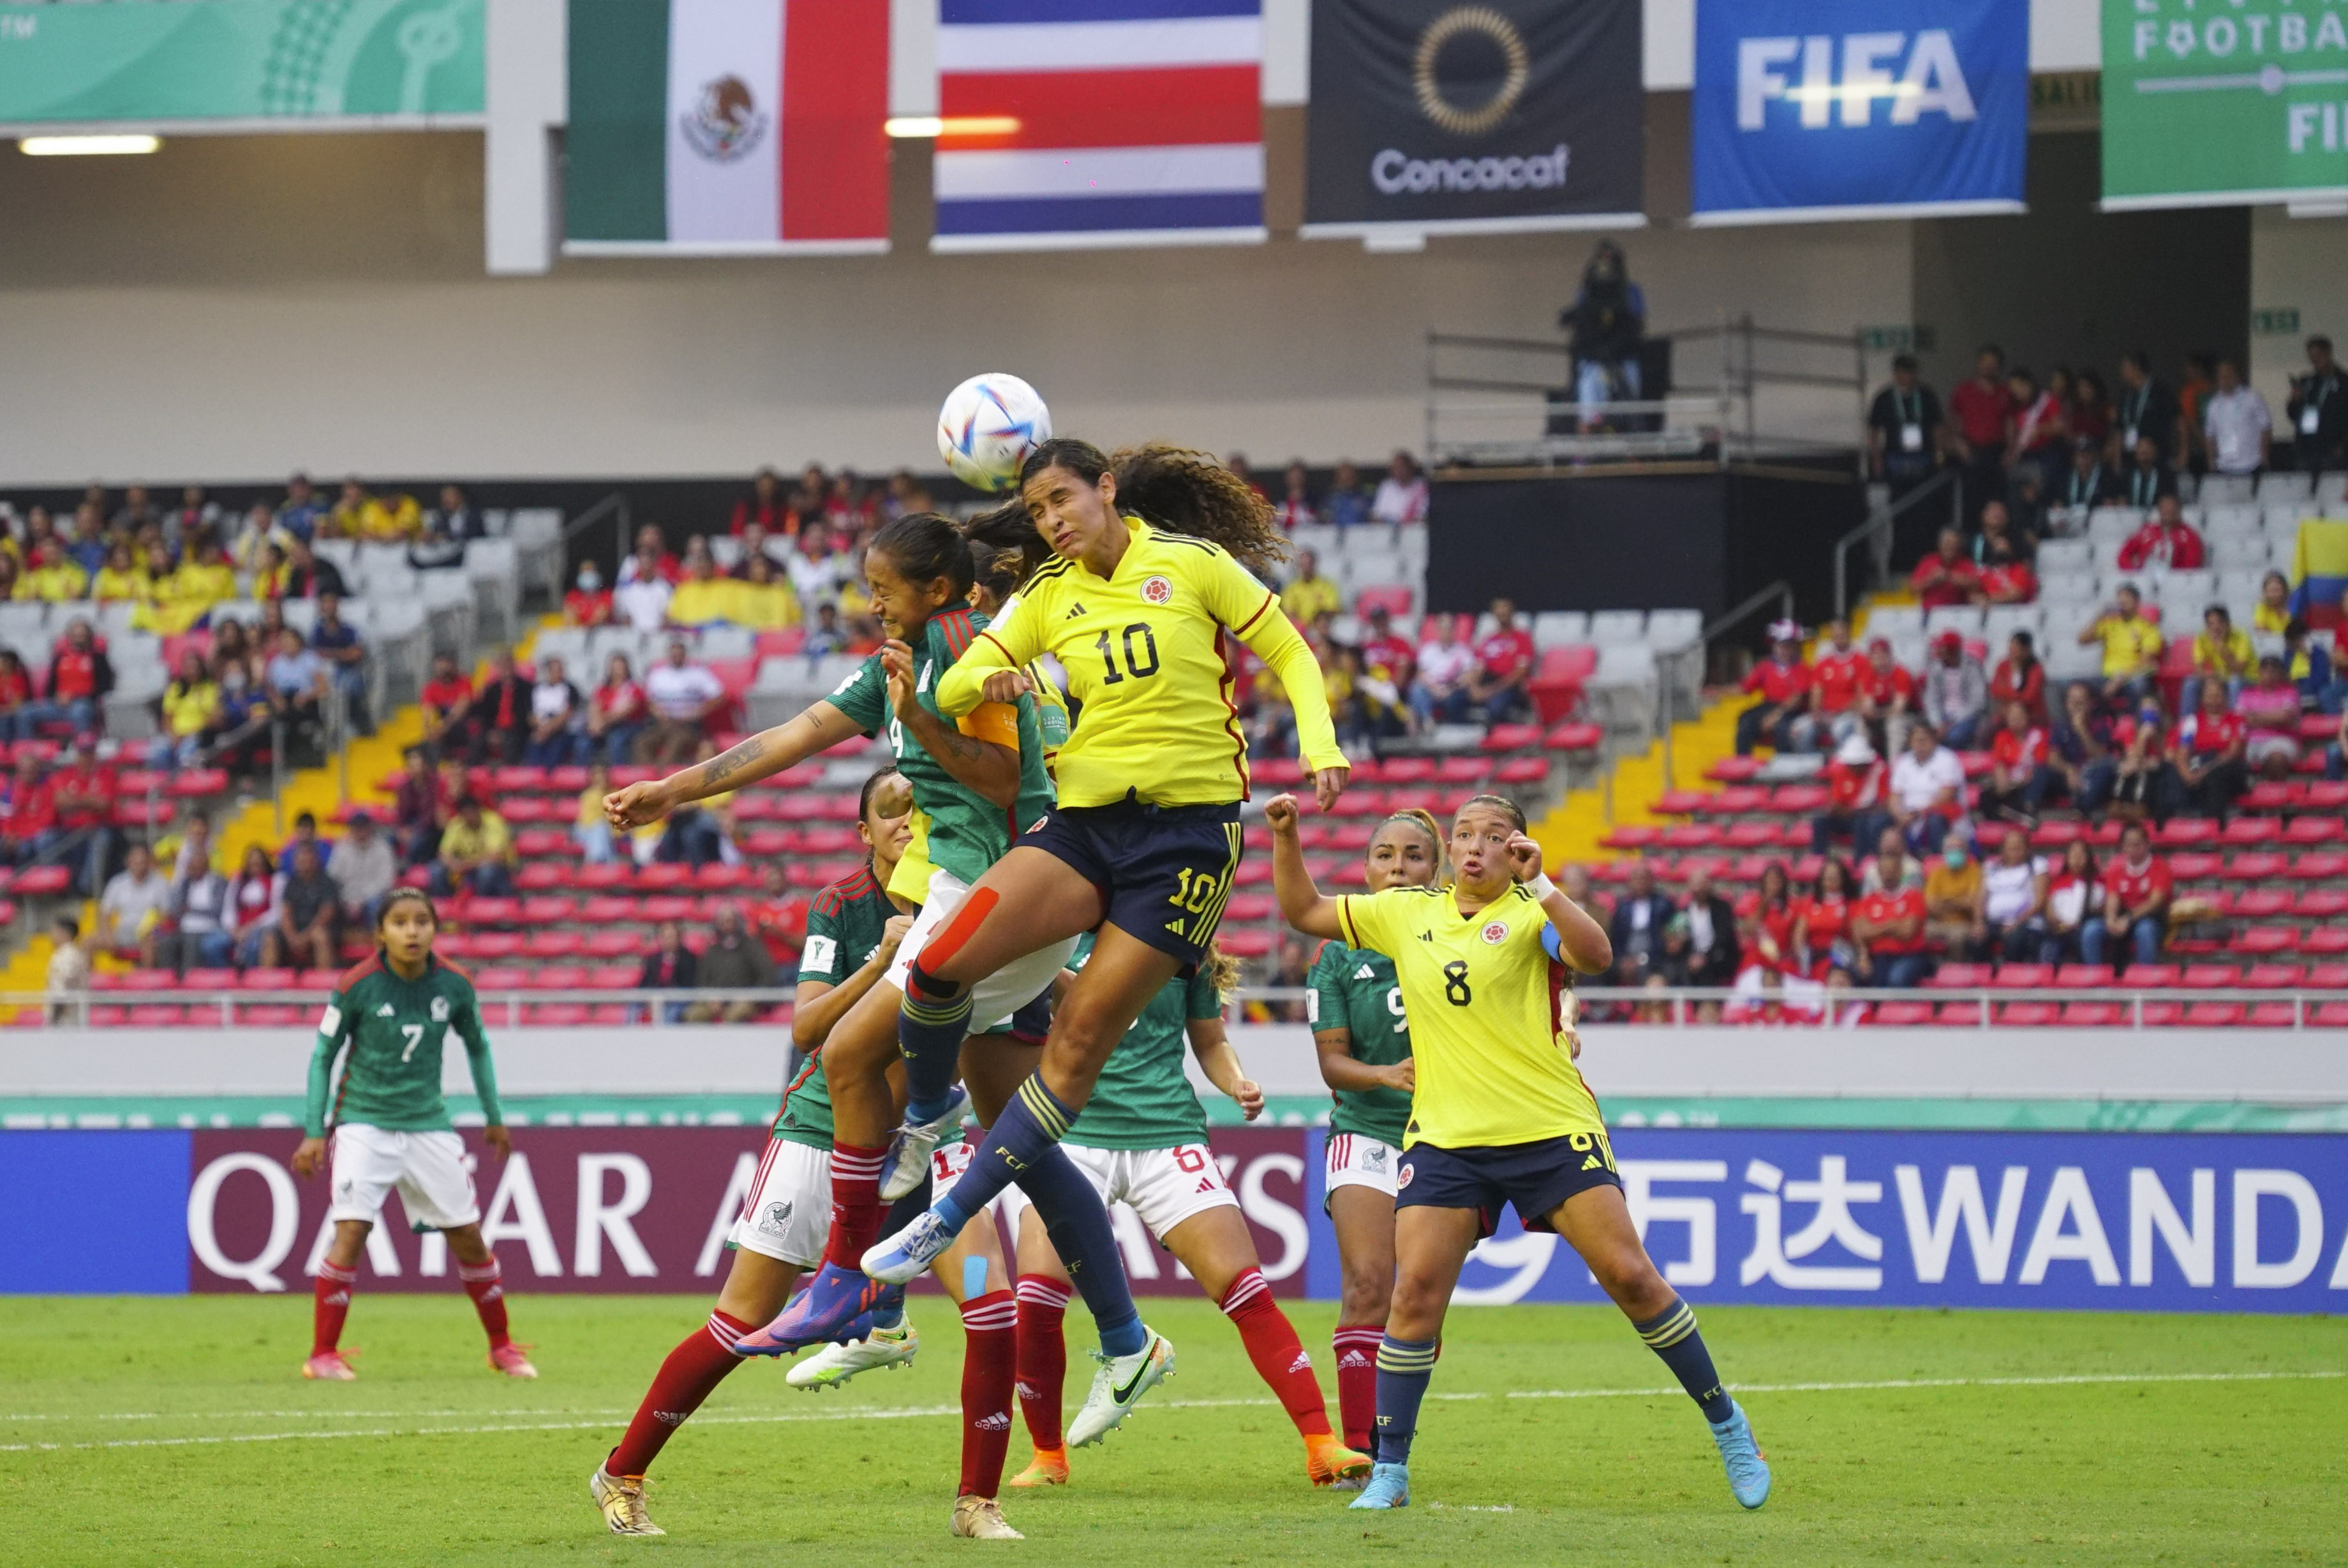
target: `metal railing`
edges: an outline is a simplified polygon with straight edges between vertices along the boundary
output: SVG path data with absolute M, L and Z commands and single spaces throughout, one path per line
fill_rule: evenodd
M 1834 600 L 1838 619 L 1848 619 L 1851 598 L 1849 583 L 1849 552 L 1860 542 L 1869 543 L 1875 569 L 1874 579 L 1879 582 L 1887 577 L 1897 518 L 1946 488 L 1951 496 L 1951 525 L 1962 528 L 1963 502 L 1961 471 L 1952 466 L 1937 471 L 1931 477 L 1882 508 L 1871 511 L 1868 520 L 1838 539 L 1834 548 Z

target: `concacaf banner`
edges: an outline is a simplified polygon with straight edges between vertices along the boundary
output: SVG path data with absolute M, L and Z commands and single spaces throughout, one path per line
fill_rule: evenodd
M 1643 128 L 1640 7 L 1635 0 L 1492 0 L 1459 5 L 1413 0 L 1314 0 L 1304 236 L 1319 238 L 1642 226 Z
M 2021 212 L 2029 96 L 2028 0 L 1698 0 L 1693 114 L 1694 221 L 1699 225 Z
M 582 254 L 870 253 L 887 250 L 889 158 L 885 137 L 890 0 L 571 0 L 567 146 L 565 252 Z
M 392 124 L 479 123 L 485 104 L 485 0 L 114 0 L 103 5 L 0 5 L 0 124 L 14 126 L 250 121 L 297 129 L 301 121 L 363 119 Z
M 2106 0 L 2102 11 L 2103 205 L 2107 210 L 2348 198 L 2348 9 L 2325 0 Z

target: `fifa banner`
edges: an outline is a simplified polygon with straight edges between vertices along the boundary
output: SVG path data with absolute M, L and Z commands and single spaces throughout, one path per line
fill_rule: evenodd
M 2103 202 L 2106 210 L 2348 198 L 2348 10 L 2326 0 L 2102 0 Z
M 1264 241 L 1261 0 L 939 0 L 937 56 L 942 126 L 933 158 L 934 251 L 944 252 Z
M 1697 0 L 1693 122 L 1694 223 L 1715 225 L 2022 212 L 2029 96 L 2028 0 Z
M 0 123 L 15 126 L 224 121 L 287 122 L 362 119 L 388 124 L 480 123 L 485 103 L 485 0 L 208 0 L 202 4 L 116 0 L 103 5 L 0 4 Z
M 888 233 L 889 151 L 885 137 L 891 0 L 571 0 L 564 251 L 587 255 L 850 254 L 885 251 Z
M 1325 238 L 1403 234 L 1450 234 L 1643 226 L 1644 94 L 1642 83 L 1642 11 L 1637 0 L 1500 0 L 1449 5 L 1416 0 L 1314 0 L 1313 22 L 1304 236 Z

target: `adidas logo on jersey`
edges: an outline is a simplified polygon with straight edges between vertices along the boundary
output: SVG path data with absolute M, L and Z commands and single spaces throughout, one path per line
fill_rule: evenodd
M 386 1018 L 396 1017 L 396 1009 L 392 1004 L 386 1002 L 379 1007 L 376 1016 Z
M 1421 941 L 1431 945 L 1435 940 L 1432 931 L 1424 931 L 1418 935 Z
M 1086 613 L 1080 601 L 1072 606 L 1066 618 L 1070 620 L 1081 618 Z
M 1364 964 L 1357 970 L 1353 978 L 1358 980 L 1370 980 L 1375 979 L 1374 971 L 1370 966 Z

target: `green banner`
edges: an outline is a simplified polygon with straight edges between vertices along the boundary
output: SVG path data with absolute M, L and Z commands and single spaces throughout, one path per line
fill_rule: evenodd
M 2348 195 L 2348 10 L 2336 0 L 2103 0 L 2102 149 L 2104 206 L 2114 209 L 2274 202 Z
M 0 5 L 0 124 L 82 126 L 95 122 L 271 119 L 317 119 L 479 116 L 485 111 L 485 0 L 113 0 L 102 5 Z

